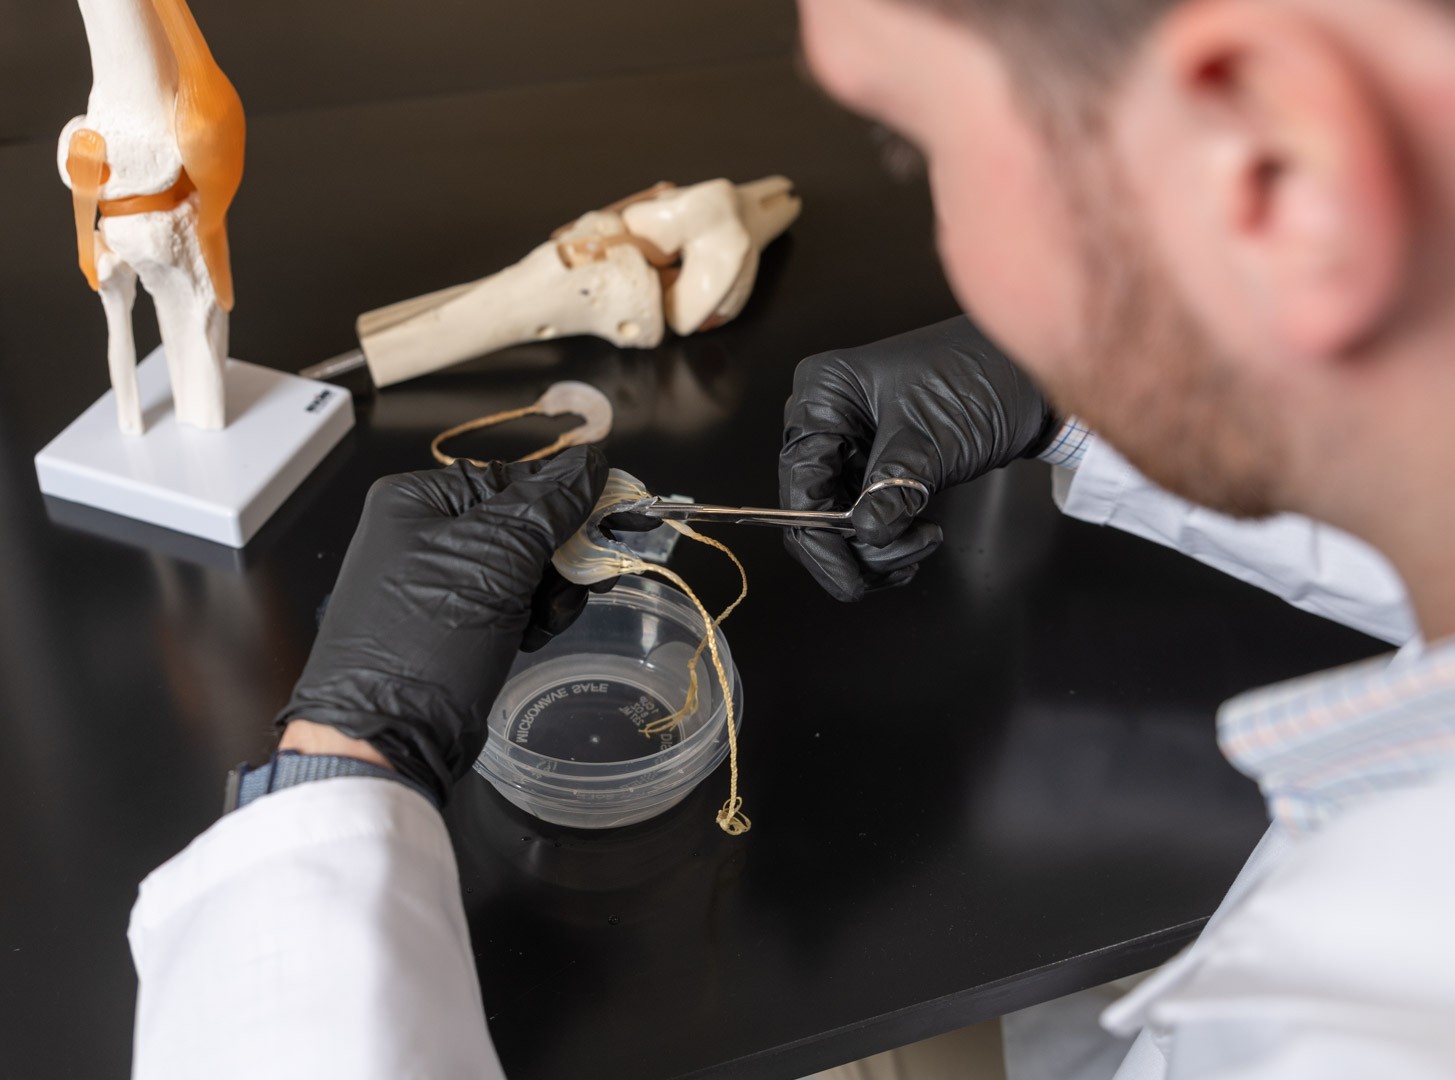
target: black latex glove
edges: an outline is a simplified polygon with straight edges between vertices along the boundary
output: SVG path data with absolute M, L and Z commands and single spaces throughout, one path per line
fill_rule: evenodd
M 1039 453 L 1059 429 L 1059 422 L 1031 378 L 987 340 L 967 318 L 959 317 L 867 346 L 812 356 L 797 366 L 793 394 L 785 408 L 784 444 L 779 457 L 780 500 L 784 509 L 841 510 L 852 506 L 864 488 L 884 478 L 908 478 L 923 482 L 932 493 L 974 479 L 1017 458 Z M 943 534 L 935 523 L 916 519 L 926 500 L 912 489 L 890 488 L 873 495 L 854 511 L 854 538 L 822 530 L 796 529 L 786 535 L 787 549 L 835 599 L 855 601 L 871 590 L 905 584 L 912 578 L 919 562 L 939 546 Z
M 330 725 L 377 748 L 401 774 L 421 784 L 443 804 L 452 783 L 469 769 L 485 743 L 487 715 L 533 622 L 541 643 L 570 623 L 584 605 L 587 593 L 556 575 L 546 590 L 539 590 L 554 551 L 581 526 L 599 498 L 607 476 L 607 462 L 596 448 L 581 446 L 546 461 L 479 467 L 461 462 L 443 469 L 386 477 L 372 486 L 307 665 L 277 725 L 299 718 Z

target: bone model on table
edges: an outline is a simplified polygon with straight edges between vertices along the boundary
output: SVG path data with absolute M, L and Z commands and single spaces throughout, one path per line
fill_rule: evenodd
M 243 110 L 234 88 L 216 64 L 184 0 L 78 0 L 91 52 L 93 83 L 86 114 L 72 119 L 61 132 L 57 156 L 63 181 L 72 189 L 80 269 L 100 296 L 108 325 L 108 361 L 123 432 L 143 433 L 131 315 L 138 276 L 153 299 L 167 359 L 176 417 L 180 423 L 220 430 L 226 423 L 224 373 L 232 292 L 225 216 L 242 178 L 245 129 Z
M 367 364 L 375 385 L 382 387 L 513 345 L 577 334 L 600 336 L 619 347 L 652 348 L 661 343 L 667 325 L 682 336 L 719 326 L 740 314 L 754 286 L 761 249 L 784 232 L 800 213 L 801 203 L 789 179 L 774 175 L 741 185 L 720 178 L 680 188 L 666 182 L 576 219 L 514 265 L 488 277 L 367 312 L 356 320 L 360 348 L 303 370 L 305 377 L 328 378 Z

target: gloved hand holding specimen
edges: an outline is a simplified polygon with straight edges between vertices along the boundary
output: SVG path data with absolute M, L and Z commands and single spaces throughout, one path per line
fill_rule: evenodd
M 548 460 L 480 468 L 469 464 L 382 478 L 371 489 L 309 659 L 287 707 L 276 718 L 280 730 L 295 718 L 331 726 L 354 738 L 368 740 L 401 773 L 445 803 L 453 783 L 468 772 L 486 740 L 488 715 L 523 642 L 538 644 L 568 626 L 585 604 L 585 590 L 545 576 L 553 553 L 581 527 L 596 503 L 608 476 L 605 459 L 594 447 L 577 447 Z
M 154 300 L 168 363 L 177 420 L 200 428 L 219 429 L 225 425 L 224 367 L 233 298 L 225 216 L 241 180 L 245 133 L 243 110 L 234 88 L 216 64 L 184 0 L 79 0 L 92 57 L 93 85 L 86 114 L 72 119 L 61 132 L 57 156 L 62 179 L 72 190 L 80 268 L 101 297 L 109 331 L 108 360 L 123 432 L 142 434 L 131 313 L 138 276 Z
M 796 219 L 802 206 L 786 177 L 772 176 L 739 186 L 720 178 L 680 189 L 667 182 L 576 219 L 516 264 L 486 278 L 405 301 L 361 315 L 356 330 L 375 385 L 385 386 L 516 344 L 578 334 L 601 336 L 619 347 L 653 348 L 661 342 L 667 325 L 683 336 L 720 325 L 741 313 L 756 280 L 760 251 Z

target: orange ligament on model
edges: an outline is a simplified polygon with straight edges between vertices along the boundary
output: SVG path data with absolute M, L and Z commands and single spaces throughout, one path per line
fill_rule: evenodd
M 72 134 L 68 147 L 66 169 L 72 188 L 79 265 L 93 291 L 99 289 L 96 265 L 96 234 L 95 223 L 100 189 L 109 171 L 106 165 L 106 144 L 104 138 L 95 130 L 79 129 Z
M 221 307 L 227 311 L 233 308 L 233 292 L 225 217 L 242 179 L 245 139 L 245 119 L 238 93 L 216 63 L 185 0 L 151 0 L 177 61 L 179 77 L 175 116 L 175 130 L 184 170 L 199 194 L 198 236 L 201 250 Z

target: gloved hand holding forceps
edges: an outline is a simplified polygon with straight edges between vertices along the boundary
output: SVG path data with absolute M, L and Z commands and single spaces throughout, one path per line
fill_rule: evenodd
M 862 347 L 823 353 L 802 361 L 795 374 L 793 393 L 785 408 L 783 445 L 779 458 L 780 502 L 787 509 L 824 510 L 853 507 L 862 489 L 890 477 L 920 481 L 933 493 L 974 479 L 1017 458 L 1036 456 L 1054 437 L 1062 425 L 1047 400 L 1025 372 L 994 346 L 967 318 L 958 317 Z M 833 597 L 853 602 L 869 591 L 908 583 L 918 566 L 944 539 L 938 524 L 918 518 L 926 500 L 911 488 L 888 488 L 855 505 L 853 538 L 818 530 L 794 529 L 785 539 L 789 551 Z

